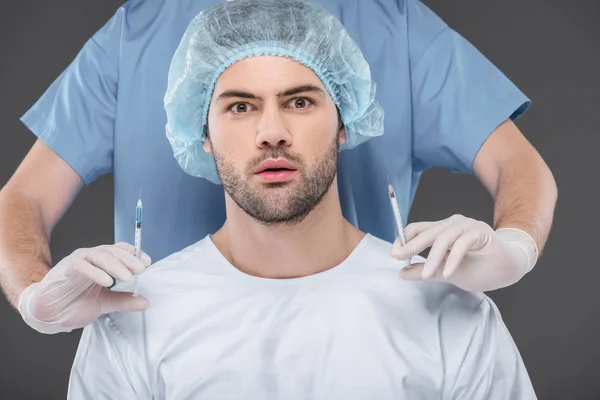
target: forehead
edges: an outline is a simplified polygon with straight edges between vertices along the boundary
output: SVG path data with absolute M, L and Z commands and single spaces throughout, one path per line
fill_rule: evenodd
M 214 94 L 218 95 L 220 92 L 234 89 L 238 90 L 241 89 L 259 95 L 276 93 L 295 85 L 300 85 L 311 84 L 325 90 L 321 81 L 313 70 L 289 58 L 273 56 L 261 56 L 257 57 L 253 57 L 238 61 L 226 69 L 218 79 L 215 85 Z

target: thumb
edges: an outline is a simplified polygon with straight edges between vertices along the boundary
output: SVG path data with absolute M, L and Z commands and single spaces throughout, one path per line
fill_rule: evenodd
M 401 260 L 407 260 L 411 257 L 418 254 L 414 247 L 410 242 L 403 246 L 399 237 L 394 241 L 391 249 L 391 253 L 392 257 Z
M 147 299 L 141 296 L 135 297 L 131 293 L 127 292 L 110 291 L 105 288 L 103 288 L 99 301 L 100 301 L 100 308 L 101 314 L 117 311 L 142 311 L 148 308 L 149 304 Z
M 417 263 L 411 265 L 407 267 L 402 268 L 399 272 L 400 278 L 411 281 L 419 280 L 423 280 L 422 276 L 422 272 L 424 268 L 424 263 Z

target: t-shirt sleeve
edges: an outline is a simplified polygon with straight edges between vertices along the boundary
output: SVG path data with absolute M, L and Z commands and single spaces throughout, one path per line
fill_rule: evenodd
M 113 171 L 113 142 L 117 97 L 118 72 L 121 30 L 124 10 L 120 9 L 108 22 L 89 39 L 68 66 L 24 115 L 20 119 L 39 139 L 65 161 L 88 185 L 100 176 Z
M 521 356 L 495 304 L 486 296 L 471 318 L 470 328 L 463 332 L 462 338 L 466 346 L 459 346 L 452 359 L 447 377 L 449 381 L 444 399 L 453 400 L 468 400 L 475 399 L 498 400 L 533 400 L 537 398 Z
M 83 399 L 151 399 L 152 395 L 147 374 L 147 366 L 134 351 L 128 342 L 108 315 L 104 315 L 87 327 L 83 331 L 71 371 L 68 389 L 68 399 L 78 400 Z
M 473 173 L 472 166 L 476 155 L 487 138 L 502 122 L 510 118 L 514 120 L 527 110 L 531 101 L 502 72 L 468 41 L 445 23 L 434 13 L 418 0 L 406 0 L 407 11 L 413 127 L 413 166 L 416 171 L 423 171 L 431 167 L 442 167 L 456 173 Z

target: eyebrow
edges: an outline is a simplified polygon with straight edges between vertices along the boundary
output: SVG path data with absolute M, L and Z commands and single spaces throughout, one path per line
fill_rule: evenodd
M 301 93 L 307 92 L 311 92 L 323 95 L 325 92 L 320 88 L 316 86 L 311 84 L 307 84 L 296 87 L 277 93 L 277 97 L 285 97 Z M 219 94 L 219 95 L 214 102 L 218 102 L 224 99 L 231 98 L 241 98 L 263 100 L 262 98 L 251 93 L 237 90 L 227 90 Z

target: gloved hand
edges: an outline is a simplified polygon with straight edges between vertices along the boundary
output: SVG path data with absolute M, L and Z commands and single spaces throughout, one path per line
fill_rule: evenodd
M 114 291 L 109 290 L 115 279 L 125 282 L 133 281 L 133 273 L 140 274 L 152 263 L 148 254 L 142 253 L 141 259 L 136 258 L 134 247 L 126 243 L 119 243 L 114 245 L 102 245 L 97 247 L 78 249 L 55 265 L 41 281 L 31 285 L 24 290 L 19 299 L 18 309 L 25 322 L 31 327 L 41 333 L 51 334 L 70 331 L 86 326 L 103 314 L 114 311 L 141 311 L 148 307 L 148 301 L 141 296 L 133 297 L 131 293 Z
M 425 263 L 419 263 L 400 270 L 401 277 L 408 280 L 436 280 L 447 281 L 467 291 L 489 291 L 512 285 L 532 269 L 537 260 L 538 249 L 532 238 L 526 233 L 518 229 L 507 228 L 494 231 L 487 223 L 458 215 L 454 215 L 450 218 L 436 222 L 423 222 L 410 224 L 405 228 L 406 245 L 402 246 L 397 238 L 392 248 L 392 257 L 405 261 L 429 247 L 432 247 Z

